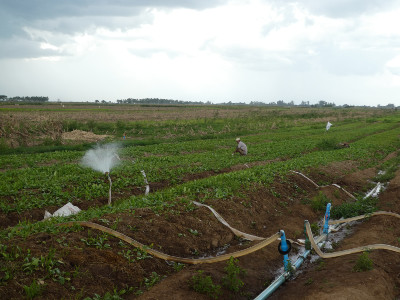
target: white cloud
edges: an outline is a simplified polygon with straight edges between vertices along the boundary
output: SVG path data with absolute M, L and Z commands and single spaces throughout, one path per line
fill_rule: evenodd
M 32 15 L 17 1 L 6 0 L 6 20 L 14 20 L 1 30 L 0 67 L 11 75 L 0 81 L 0 88 L 3 94 L 16 95 L 44 94 L 52 99 L 64 98 L 71 100 L 117 99 L 131 97 L 156 97 L 186 100 L 235 101 L 320 100 L 351 104 L 379 104 L 381 94 L 396 100 L 400 65 L 398 51 L 400 47 L 400 17 L 400 2 L 390 1 L 383 6 L 374 0 L 370 3 L 358 0 L 329 2 L 317 0 L 305 0 L 281 2 L 256 0 L 220 2 L 204 1 L 200 8 L 197 1 L 152 1 L 145 7 L 130 1 L 113 2 L 104 0 L 96 3 L 86 0 L 80 3 L 73 1 L 63 5 L 52 2 L 40 13 L 38 7 L 30 7 Z

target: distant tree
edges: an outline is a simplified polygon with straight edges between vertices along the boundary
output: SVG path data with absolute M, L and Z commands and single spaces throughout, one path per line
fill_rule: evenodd
M 0 95 L 0 101 L 6 101 L 7 100 L 7 96 L 5 95 Z
M 321 100 L 318 102 L 318 106 L 319 106 L 323 107 L 327 105 L 327 102 L 323 100 Z
M 287 104 L 282 100 L 278 100 L 277 103 L 278 106 L 284 106 Z

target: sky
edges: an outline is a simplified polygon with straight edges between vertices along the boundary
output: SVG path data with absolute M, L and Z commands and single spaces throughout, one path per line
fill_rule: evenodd
M 313 105 L 321 100 L 339 105 L 365 105 L 372 106 L 392 104 L 400 105 L 400 0 L 285 0 L 67 0 L 0 0 L 0 95 L 13 96 L 48 96 L 50 101 L 87 101 L 104 100 L 114 102 L 118 99 L 137 98 L 157 98 L 190 101 L 209 101 L 213 103 L 258 101 L 268 103 L 280 100 L 297 104 L 307 100 Z

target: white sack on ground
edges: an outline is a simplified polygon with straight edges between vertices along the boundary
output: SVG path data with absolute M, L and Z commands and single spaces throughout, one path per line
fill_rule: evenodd
M 44 219 L 46 219 L 50 218 L 54 216 L 67 216 L 76 214 L 82 210 L 79 207 L 75 206 L 69 202 L 60 208 L 52 214 L 47 211 L 45 211 Z

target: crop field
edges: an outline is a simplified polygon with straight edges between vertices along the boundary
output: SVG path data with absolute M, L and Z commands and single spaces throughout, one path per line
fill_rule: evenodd
M 310 221 L 315 236 L 320 235 L 327 202 L 332 204 L 330 219 L 348 218 L 381 210 L 400 213 L 400 114 L 397 110 L 350 108 L 291 108 L 242 106 L 114 105 L 73 103 L 38 105 L 0 105 L 0 291 L 1 299 L 255 299 L 283 270 L 283 256 L 277 251 L 277 240 L 253 252 L 245 250 L 265 242 L 240 236 L 221 222 L 206 205 L 215 210 L 231 227 L 251 235 L 267 238 L 284 229 L 287 239 L 304 239 L 304 220 Z M 314 253 L 270 298 L 275 299 L 345 299 L 394 299 L 400 296 L 400 252 L 366 249 L 358 253 L 323 260 Z M 334 252 L 372 244 L 400 245 L 400 219 L 387 216 L 376 216 L 344 226 L 346 232 L 340 240 L 332 240 L 325 252 Z M 52 214 L 69 202 L 82 211 L 70 216 L 53 216 L 44 220 L 45 211 Z M 233 154 L 237 136 L 248 146 L 248 155 Z M 290 258 L 293 262 L 304 250 L 304 245 L 293 243 Z M 377 197 L 365 195 L 380 182 L 383 187 Z M 326 131 L 327 121 L 334 125 Z M 359 264 L 371 263 L 367 269 Z

